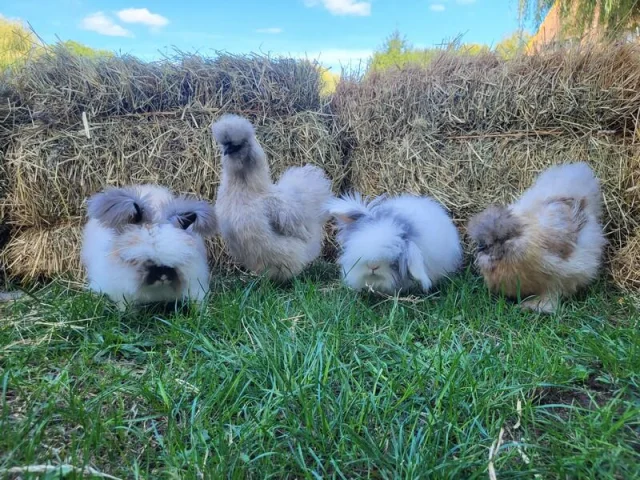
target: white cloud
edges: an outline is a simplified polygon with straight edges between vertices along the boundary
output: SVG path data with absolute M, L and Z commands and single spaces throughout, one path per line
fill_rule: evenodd
M 433 11 L 436 12 L 441 12 L 445 11 L 445 6 L 442 4 L 431 4 L 429 8 Z
M 133 23 L 142 24 L 151 27 L 161 27 L 165 26 L 170 22 L 167 18 L 161 15 L 151 12 L 146 8 L 129 8 L 118 11 L 117 14 L 121 21 L 128 23 Z
M 116 23 L 102 12 L 97 12 L 83 18 L 80 24 L 81 28 L 86 30 L 93 31 L 102 35 L 110 36 L 131 37 L 132 33 Z
M 272 27 L 268 28 L 264 28 L 258 29 L 256 31 L 257 33 L 272 34 L 279 34 L 283 32 L 283 29 L 278 27 Z
M 333 15 L 338 16 L 371 16 L 371 1 L 343 0 L 304 0 L 305 6 L 312 7 L 321 4 Z

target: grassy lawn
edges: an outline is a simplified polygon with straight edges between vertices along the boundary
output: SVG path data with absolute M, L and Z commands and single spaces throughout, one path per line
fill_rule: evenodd
M 461 274 L 428 298 L 384 298 L 357 294 L 339 285 L 332 267 L 320 264 L 287 287 L 249 278 L 217 279 L 207 308 L 195 313 L 154 311 L 120 314 L 106 300 L 54 284 L 34 293 L 34 297 L 0 308 L 0 477 L 27 478 L 19 467 L 44 464 L 86 466 L 118 478 L 322 478 L 489 478 L 490 457 L 498 478 L 640 478 L 640 317 L 637 304 L 600 283 L 552 316 L 532 315 L 489 295 L 473 273 Z

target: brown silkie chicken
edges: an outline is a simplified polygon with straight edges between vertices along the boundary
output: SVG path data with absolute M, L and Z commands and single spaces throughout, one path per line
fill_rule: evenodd
M 491 206 L 470 220 L 468 226 L 468 234 L 477 247 L 476 262 L 489 288 L 493 291 L 514 298 L 519 297 L 525 299 L 521 307 L 548 313 L 555 311 L 561 297 L 569 296 L 595 279 L 601 266 L 603 249 L 606 243 L 600 221 L 602 206 L 599 182 L 586 162 L 551 167 L 541 174 L 533 185 L 514 203 L 508 206 Z

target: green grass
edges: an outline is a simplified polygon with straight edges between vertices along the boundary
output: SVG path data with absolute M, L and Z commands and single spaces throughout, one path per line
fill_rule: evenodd
M 287 287 L 249 278 L 217 279 L 208 306 L 197 313 L 150 311 L 121 314 L 107 301 L 87 293 L 70 291 L 55 284 L 34 293 L 34 297 L 0 309 L 0 470 L 46 464 L 85 467 L 120 478 L 488 478 L 489 452 L 503 430 L 502 441 L 492 461 L 499 478 L 636 478 L 640 477 L 640 338 L 638 306 L 600 283 L 550 317 L 528 313 L 489 295 L 473 273 L 461 274 L 428 298 L 398 299 L 359 295 L 339 285 L 330 266 L 320 265 Z

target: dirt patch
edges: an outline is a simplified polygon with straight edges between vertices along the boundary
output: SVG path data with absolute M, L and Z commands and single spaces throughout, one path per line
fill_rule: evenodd
M 615 393 L 611 386 L 599 380 L 597 374 L 591 374 L 584 382 L 565 386 L 547 386 L 538 388 L 534 394 L 534 398 L 533 403 L 538 406 L 554 406 L 554 411 L 562 418 L 567 420 L 571 407 L 579 407 L 583 409 L 592 410 L 603 407 L 614 398 Z

